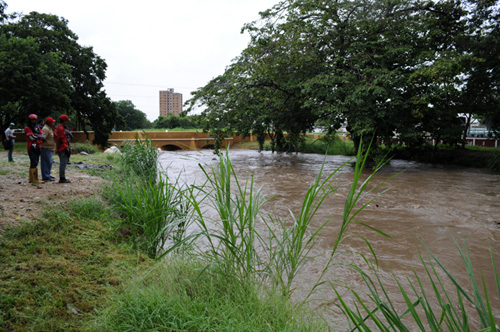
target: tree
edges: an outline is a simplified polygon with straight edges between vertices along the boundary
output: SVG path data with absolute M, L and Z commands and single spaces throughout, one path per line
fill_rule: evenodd
M 128 130 L 128 131 L 137 129 L 150 128 L 152 124 L 148 121 L 145 113 L 137 109 L 133 103 L 129 100 L 123 100 L 114 103 L 116 106 L 118 113 L 121 117 L 120 123 L 117 123 L 116 129 L 119 130 Z
M 68 28 L 67 20 L 54 15 L 33 12 L 25 16 L 7 18 L 0 26 L 0 53 L 0 71 L 5 72 L 9 71 L 9 77 L 2 76 L 2 89 L 0 93 L 0 115 L 5 124 L 8 115 L 23 122 L 29 113 L 36 113 L 42 117 L 64 113 L 71 115 L 74 119 L 76 128 L 86 131 L 88 126 L 96 132 L 95 144 L 107 146 L 107 140 L 117 118 L 116 109 L 103 89 L 106 67 L 105 61 L 95 54 L 92 48 L 79 45 L 77 35 Z M 24 51 L 30 52 L 20 57 Z
M 262 133 L 274 131 L 277 137 L 287 132 L 293 145 L 297 143 L 299 136 L 319 120 L 330 123 L 329 128 L 336 129 L 345 121 L 356 146 L 361 137 L 370 139 L 374 136 L 389 143 L 397 134 L 399 143 L 414 146 L 422 143 L 426 135 L 453 143 L 458 142 L 464 125 L 463 116 L 468 100 L 466 86 L 483 100 L 498 101 L 498 84 L 488 91 L 495 79 L 485 74 L 497 72 L 498 60 L 493 54 L 481 54 L 472 50 L 469 42 L 476 37 L 482 43 L 496 41 L 498 17 L 492 8 L 498 9 L 498 1 L 476 2 L 409 0 L 377 1 L 371 0 L 335 1 L 313 0 L 286 0 L 261 13 L 261 20 L 246 25 L 243 29 L 251 34 L 250 45 L 237 57 L 224 73 L 196 91 L 189 103 L 191 111 L 199 104 L 204 105 L 205 130 L 215 131 L 217 135 L 225 135 L 233 131 Z M 492 118 L 498 113 L 498 106 L 490 102 L 488 115 Z M 481 70 L 476 69 L 489 58 L 490 65 Z M 482 85 L 473 84 L 476 79 L 484 80 Z M 486 32 L 489 38 L 478 37 Z
M 187 129 L 192 128 L 198 128 L 198 116 L 178 116 L 171 114 L 167 116 L 159 116 L 157 120 L 155 120 L 152 126 L 157 129 L 166 129 L 183 128 Z

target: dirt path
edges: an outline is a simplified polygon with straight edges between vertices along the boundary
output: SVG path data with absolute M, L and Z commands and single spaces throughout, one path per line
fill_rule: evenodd
M 80 169 L 78 164 L 69 164 L 66 171 L 66 177 L 72 181 L 68 184 L 60 184 L 55 181 L 37 185 L 29 184 L 28 179 L 29 159 L 27 155 L 19 154 L 14 155 L 14 163 L 7 162 L 7 155 L 5 151 L 0 152 L 0 235 L 6 227 L 18 224 L 24 221 L 29 221 L 41 217 L 47 206 L 65 205 L 68 201 L 91 196 L 97 193 L 102 186 L 104 180 L 100 177 L 92 176 Z M 58 169 L 59 165 L 57 156 L 55 156 L 52 171 L 52 175 L 58 179 Z M 39 178 L 40 176 L 40 166 L 39 168 Z

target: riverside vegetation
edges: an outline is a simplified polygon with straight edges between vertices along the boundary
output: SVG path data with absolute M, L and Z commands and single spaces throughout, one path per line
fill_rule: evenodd
M 362 200 L 374 173 L 361 182 L 361 174 L 367 157 L 358 148 L 352 186 L 347 197 L 338 235 L 319 278 L 307 297 L 292 304 L 290 300 L 294 280 L 309 259 L 319 233 L 326 224 L 337 221 L 327 220 L 314 230 L 310 221 L 329 195 L 335 192 L 334 173 L 327 175 L 320 173 L 305 195 L 301 211 L 287 220 L 274 216 L 260 216 L 259 209 L 266 202 L 262 192 L 254 187 L 252 178 L 242 181 L 236 175 L 227 153 L 219 155 L 218 162 L 211 167 L 202 166 L 207 180 L 200 184 L 183 184 L 178 178 L 170 179 L 158 167 L 158 152 L 148 140 L 124 147 L 122 158 L 106 157 L 115 164 L 114 170 L 95 171 L 108 180 L 101 197 L 74 201 L 62 209 L 48 209 L 41 220 L 7 230 L 0 245 L 0 257 L 5 273 L 2 278 L 0 303 L 1 313 L 0 327 L 7 330 L 58 331 L 319 331 L 336 330 L 328 318 L 308 309 L 309 297 L 317 290 L 326 287 L 337 293 L 339 306 L 353 330 L 411 331 L 415 328 L 433 331 L 471 331 L 470 322 L 478 318 L 481 331 L 498 331 L 491 302 L 500 300 L 500 284 L 495 263 L 492 258 L 497 288 L 492 291 L 476 281 L 466 247 L 456 246 L 469 274 L 471 286 L 460 285 L 436 256 L 429 252 L 420 258 L 427 272 L 425 277 L 414 275 L 409 290 L 400 285 L 401 294 L 388 294 L 378 277 L 376 251 L 366 239 L 371 257 L 365 257 L 368 267 L 345 266 L 359 271 L 368 288 L 368 297 L 353 289 L 354 303 L 344 300 L 340 285 L 324 279 L 326 272 L 336 263 L 343 240 L 352 235 L 350 225 L 357 222 L 356 217 L 369 203 Z M 399 312 L 392 302 L 395 295 L 403 296 L 408 309 Z M 445 289 L 441 271 L 456 285 L 453 289 Z M 256 230 L 256 220 L 264 221 L 264 233 Z M 209 207 L 217 216 L 209 218 L 206 212 Z M 424 279 L 432 284 L 430 288 L 423 287 Z M 386 236 L 381 230 L 373 229 L 379 234 Z

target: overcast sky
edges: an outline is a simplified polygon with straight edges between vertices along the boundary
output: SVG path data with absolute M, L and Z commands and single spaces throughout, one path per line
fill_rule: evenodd
M 246 47 L 249 40 L 248 34 L 239 34 L 243 25 L 259 18 L 259 12 L 270 8 L 280 0 L 143 0 L 139 1 L 121 0 L 6 0 L 8 5 L 7 13 L 22 12 L 26 14 L 32 11 L 57 15 L 68 20 L 69 28 L 78 35 L 80 44 L 93 47 L 95 53 L 104 59 L 108 65 L 105 86 L 107 94 L 113 101 L 124 100 L 131 100 L 137 108 L 145 113 L 151 122 L 159 117 L 159 91 L 171 88 L 183 94 L 183 101 L 190 99 L 190 92 L 205 85 L 209 80 L 223 73 L 226 66 Z

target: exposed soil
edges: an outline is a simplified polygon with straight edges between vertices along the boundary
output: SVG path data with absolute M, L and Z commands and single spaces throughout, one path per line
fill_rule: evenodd
M 6 227 L 13 226 L 26 221 L 30 221 L 42 216 L 48 206 L 64 205 L 69 201 L 94 195 L 99 192 L 104 180 L 99 177 L 90 175 L 81 169 L 81 164 L 77 164 L 73 163 L 67 166 L 66 173 L 66 177 L 72 182 L 67 184 L 58 184 L 58 177 L 59 165 L 57 156 L 54 159 L 54 163 L 52 169 L 52 174 L 56 179 L 56 181 L 35 185 L 28 182 L 29 159 L 27 155 L 21 154 L 14 154 L 14 158 L 15 162 L 11 163 L 7 162 L 7 155 L 5 151 L 0 152 L 0 235 Z M 41 179 L 40 166 L 38 172 Z

